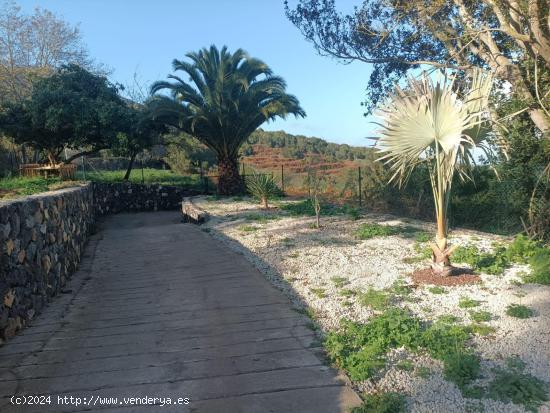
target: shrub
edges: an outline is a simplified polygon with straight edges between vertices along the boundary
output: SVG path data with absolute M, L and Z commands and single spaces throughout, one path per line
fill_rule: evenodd
M 388 349 L 403 345 L 411 349 L 416 348 L 418 339 L 420 335 L 420 321 L 399 309 L 390 309 L 381 315 L 373 318 L 368 323 L 364 324 L 343 320 L 339 332 L 331 332 L 327 335 L 325 346 L 330 359 L 348 372 L 352 380 L 363 380 L 373 376 L 377 371 L 385 365 L 384 356 Z
M 531 269 L 531 273 L 523 279 L 527 282 L 541 284 L 546 285 L 550 285 L 550 249 L 540 248 L 530 257 L 529 262 Z
M 471 308 L 476 307 L 480 305 L 480 302 L 476 300 L 471 299 L 467 297 L 461 297 L 459 300 L 458 307 L 461 308 Z
M 486 311 L 470 311 L 469 313 L 472 320 L 476 322 L 485 322 L 490 321 L 492 316 L 490 312 Z
M 388 305 L 390 301 L 390 295 L 384 292 L 370 288 L 365 292 L 361 293 L 359 300 L 362 305 L 369 307 L 375 310 L 381 310 L 385 309 Z
M 381 237 L 385 236 L 396 235 L 398 232 L 397 228 L 390 226 L 371 223 L 365 223 L 358 228 L 355 233 L 356 237 L 362 240 L 370 239 L 376 237 Z
M 460 388 L 462 389 L 478 377 L 480 369 L 480 363 L 479 359 L 476 355 L 459 351 L 455 352 L 452 352 L 444 358 L 444 374 L 446 379 L 456 384 Z
M 269 200 L 281 194 L 281 190 L 279 189 L 272 176 L 265 174 L 258 174 L 254 173 L 246 178 L 246 186 L 249 193 L 254 197 L 259 199 L 261 203 L 263 208 L 267 209 Z
M 444 360 L 447 355 L 451 352 L 459 350 L 463 348 L 470 335 L 468 331 L 465 327 L 439 321 L 433 324 L 423 332 L 420 343 L 422 347 L 426 348 L 430 355 L 437 359 Z
M 510 304 L 506 309 L 506 314 L 512 317 L 523 319 L 531 318 L 534 314 L 533 310 L 523 305 L 515 304 Z
M 486 324 L 480 323 L 474 323 L 466 327 L 467 330 L 473 334 L 476 334 L 482 336 L 486 336 L 491 334 L 495 332 L 495 328 Z
M 381 393 L 370 395 L 365 395 L 363 404 L 359 407 L 356 407 L 351 410 L 351 413 L 405 413 L 406 409 L 406 398 L 401 394 L 394 392 L 390 392 L 386 393 Z
M 511 371 L 497 370 L 495 379 L 489 384 L 489 397 L 506 402 L 510 402 L 523 405 L 529 410 L 535 412 L 541 404 L 548 400 L 548 395 L 545 387 L 545 383 L 530 375 L 523 373 L 518 368 Z
M 530 258 L 541 246 L 538 242 L 531 240 L 525 236 L 520 234 L 509 244 L 506 251 L 506 255 L 510 261 L 524 264 L 528 263 Z
M 428 291 L 433 294 L 445 294 L 447 293 L 446 289 L 440 286 L 429 287 Z

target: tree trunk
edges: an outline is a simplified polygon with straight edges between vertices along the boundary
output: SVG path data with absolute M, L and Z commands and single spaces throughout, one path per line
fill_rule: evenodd
M 128 181 L 132 170 L 135 159 L 137 155 L 138 154 L 132 154 L 125 174 L 123 178 L 124 181 Z
M 432 269 L 438 276 L 447 276 L 451 275 L 453 268 L 450 262 L 450 256 L 454 248 L 448 248 L 447 238 L 446 217 L 442 212 L 436 216 L 437 224 L 437 228 L 436 243 L 431 245 L 432 253 Z M 440 211 L 444 211 L 443 200 L 440 201 Z
M 263 209 L 267 209 L 269 208 L 268 203 L 268 198 L 266 197 L 262 197 L 262 201 L 261 199 Z
M 244 188 L 243 179 L 239 174 L 237 160 L 233 158 L 222 156 L 218 157 L 218 194 L 223 195 L 236 195 L 242 193 Z

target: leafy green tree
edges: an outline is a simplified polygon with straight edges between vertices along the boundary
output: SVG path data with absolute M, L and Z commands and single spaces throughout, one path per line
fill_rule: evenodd
M 243 191 L 243 182 L 238 171 L 238 157 L 239 149 L 245 140 L 264 122 L 291 114 L 304 117 L 305 113 L 294 96 L 287 94 L 285 81 L 280 77 L 273 75 L 272 70 L 261 60 L 251 57 L 240 48 L 231 54 L 225 46 L 220 50 L 213 46 L 186 55 L 191 62 L 173 60 L 173 70 L 183 72 L 191 79 L 190 83 L 175 75 L 168 76 L 174 81 L 158 81 L 151 87 L 152 93 L 168 90 L 170 96 L 156 94 L 150 102 L 156 119 L 185 132 L 193 136 L 213 150 L 217 156 L 219 180 L 218 185 L 218 193 L 226 195 Z
M 433 195 L 437 225 L 436 243 L 432 245 L 433 255 L 433 271 L 440 275 L 451 275 L 453 269 L 449 260 L 454 247 L 448 247 L 448 219 L 447 214 L 455 171 L 466 177 L 473 162 L 473 150 L 480 147 L 490 158 L 491 152 L 486 142 L 492 130 L 485 118 L 488 97 L 492 84 L 492 78 L 479 70 L 471 81 L 471 85 L 461 100 L 457 94 L 454 82 L 449 80 L 447 76 L 435 82 L 426 74 L 419 80 L 413 78 L 409 79 L 409 88 L 405 90 L 396 87 L 395 97 L 381 111 L 381 130 L 379 139 L 380 149 L 384 155 L 381 159 L 389 163 L 393 174 L 391 180 L 403 185 L 418 165 L 423 163 L 428 166 Z
M 285 0 L 285 8 L 287 16 L 322 55 L 326 55 L 347 61 L 360 61 L 374 65 L 369 80 L 365 104 L 369 113 L 392 91 L 394 83 L 422 67 L 458 69 L 471 72 L 475 67 L 494 72 L 496 78 L 509 83 L 513 91 L 524 103 L 523 109 L 540 131 L 550 136 L 550 41 L 549 4 L 546 0 L 358 0 L 351 13 L 343 14 L 337 8 L 335 0 Z
M 50 164 L 55 165 L 60 163 L 60 156 L 65 148 L 74 149 L 79 152 L 66 159 L 67 163 L 78 157 L 110 147 L 115 141 L 119 133 L 125 130 L 127 109 L 125 102 L 119 96 L 117 87 L 109 82 L 105 77 L 95 75 L 76 65 L 66 65 L 59 69 L 54 75 L 37 81 L 29 98 L 20 103 L 12 103 L 7 106 L 0 126 L 5 134 L 13 138 L 16 142 L 29 144 L 36 149 L 44 151 Z
M 129 158 L 128 166 L 123 179 L 127 181 L 129 178 L 136 158 L 139 153 L 147 149 L 160 142 L 161 135 L 167 131 L 164 125 L 158 123 L 153 120 L 146 106 L 135 104 L 130 104 L 127 108 L 124 117 L 123 131 L 118 133 L 115 141 L 112 146 L 113 152 L 119 156 L 125 156 Z

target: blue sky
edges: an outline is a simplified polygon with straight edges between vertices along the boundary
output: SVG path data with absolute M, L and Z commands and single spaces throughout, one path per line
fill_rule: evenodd
M 313 47 L 285 17 L 283 0 L 31 0 L 19 0 L 24 12 L 31 12 L 35 6 L 47 8 L 71 23 L 80 23 L 82 34 L 92 56 L 112 69 L 112 80 L 125 84 L 130 84 L 135 72 L 146 83 L 165 78 L 171 71 L 171 63 L 174 58 L 183 58 L 185 53 L 213 44 L 227 45 L 231 51 L 240 47 L 269 64 L 276 74 L 284 77 L 288 84 L 288 92 L 297 96 L 308 115 L 305 119 L 290 118 L 263 125 L 266 130 L 284 130 L 290 133 L 321 137 L 329 141 L 367 147 L 369 141 L 363 138 L 370 135 L 372 124 L 364 117 L 361 105 L 370 69 L 369 65 L 362 63 L 342 64 L 330 58 L 318 56 Z M 349 10 L 358 1 L 338 0 L 342 10 Z

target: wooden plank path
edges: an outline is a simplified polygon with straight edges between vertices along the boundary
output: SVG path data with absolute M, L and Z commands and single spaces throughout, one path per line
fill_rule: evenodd
M 307 325 L 307 319 L 292 309 L 289 300 L 269 283 L 244 257 L 228 249 L 193 225 L 180 223 L 180 214 L 173 212 L 122 214 L 108 217 L 89 244 L 79 270 L 62 294 L 26 329 L 0 349 L 0 412 L 74 412 L 78 411 L 165 412 L 266 412 L 327 413 L 344 412 L 359 403 L 359 398 L 336 372 L 324 365 L 319 357 L 314 335 Z M 42 396 L 33 399 L 46 404 L 14 406 L 11 398 L 13 394 Z M 142 403 L 165 404 L 158 407 Z

